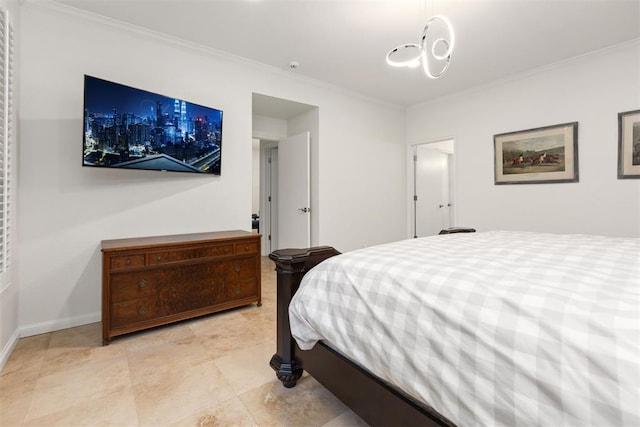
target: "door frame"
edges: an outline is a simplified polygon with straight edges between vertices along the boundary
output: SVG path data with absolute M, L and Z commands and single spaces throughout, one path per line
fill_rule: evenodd
M 453 208 L 450 214 L 450 226 L 453 227 L 457 225 L 459 212 L 458 203 L 457 178 L 458 178 L 457 168 L 456 142 L 455 137 L 445 137 L 437 139 L 413 143 L 408 145 L 407 154 L 407 182 L 406 186 L 407 196 L 407 237 L 414 238 L 415 228 L 414 196 L 416 193 L 415 184 L 415 165 L 414 158 L 418 146 L 424 145 L 435 144 L 452 141 L 453 147 L 453 152 L 449 160 L 449 190 L 450 198 Z
M 275 161 L 273 158 L 274 150 L 277 150 L 278 144 L 278 140 L 270 140 L 260 139 L 260 228 L 262 255 L 266 256 L 272 251 L 272 247 L 277 249 L 277 205 L 278 195 L 277 168 L 277 153 Z

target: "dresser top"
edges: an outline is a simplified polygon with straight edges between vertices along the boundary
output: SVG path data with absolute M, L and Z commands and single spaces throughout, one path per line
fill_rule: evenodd
M 247 238 L 256 238 L 260 235 L 252 232 L 238 230 L 233 230 L 229 231 L 225 231 L 198 233 L 171 235 L 143 237 L 106 240 L 101 241 L 101 251 L 134 249 L 155 246 L 153 247 L 168 245 L 202 243 L 216 241 L 222 241 L 230 239 Z

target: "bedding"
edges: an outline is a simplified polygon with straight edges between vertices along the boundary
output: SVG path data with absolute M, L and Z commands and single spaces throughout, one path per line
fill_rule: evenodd
M 493 425 L 584 426 L 640 426 L 640 239 L 522 232 L 494 231 L 443 235 L 407 240 L 354 251 L 327 259 L 307 273 L 289 307 L 291 331 L 301 350 L 309 349 L 321 340 L 385 381 L 433 407 L 459 426 Z

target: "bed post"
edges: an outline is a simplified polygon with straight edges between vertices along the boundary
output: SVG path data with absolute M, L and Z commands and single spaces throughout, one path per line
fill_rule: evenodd
M 317 247 L 305 249 L 291 249 L 275 250 L 268 257 L 275 262 L 277 275 L 277 351 L 271 359 L 270 365 L 276 372 L 277 378 L 288 388 L 294 387 L 302 374 L 302 368 L 294 357 L 294 351 L 295 341 L 291 335 L 290 330 L 288 310 L 290 301 L 297 290 L 305 273 L 319 263 L 332 256 L 339 254 L 333 247 Z

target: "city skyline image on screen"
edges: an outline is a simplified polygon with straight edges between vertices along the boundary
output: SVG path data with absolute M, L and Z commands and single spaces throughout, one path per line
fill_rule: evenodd
M 221 175 L 222 128 L 222 111 L 101 79 L 85 75 L 84 88 L 84 113 L 83 166 L 171 171 Z

